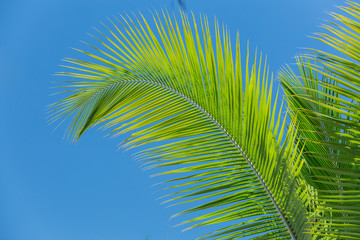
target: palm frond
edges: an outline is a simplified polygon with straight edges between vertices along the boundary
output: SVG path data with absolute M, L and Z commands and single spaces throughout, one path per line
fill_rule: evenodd
M 242 68 L 239 40 L 238 36 L 233 52 L 229 32 L 215 21 L 215 31 L 213 36 L 206 18 L 202 17 L 198 27 L 195 17 L 191 23 L 186 14 L 181 13 L 182 22 L 178 22 L 166 12 L 162 12 L 162 17 L 155 13 L 153 19 L 157 31 L 153 31 L 144 16 L 123 17 L 105 28 L 107 33 L 99 33 L 104 40 L 96 39 L 102 48 L 92 47 L 94 53 L 82 51 L 91 61 L 66 59 L 72 72 L 64 72 L 59 75 L 74 77 L 74 81 L 67 81 L 66 86 L 70 88 L 70 95 L 52 106 L 53 121 L 72 117 L 67 136 L 76 141 L 86 130 L 98 124 L 104 129 L 112 129 L 112 136 L 132 133 L 122 146 L 132 148 L 152 143 L 162 144 L 137 153 L 136 158 L 144 163 L 145 168 L 157 169 L 158 175 L 167 175 L 172 178 L 166 182 L 167 199 L 175 204 L 197 204 L 177 215 L 192 213 L 196 215 L 183 222 L 192 228 L 222 223 L 227 227 L 215 230 L 199 239 L 237 239 L 248 236 L 258 239 L 310 239 L 311 235 L 304 233 L 309 224 L 307 214 L 309 186 L 299 177 L 304 163 L 299 145 L 295 143 L 297 134 L 297 126 L 293 123 L 285 134 L 286 123 L 276 111 L 279 105 L 277 95 L 273 97 L 272 79 L 262 57 L 256 54 L 254 63 L 250 64 L 250 55 L 248 50 L 245 67 Z
M 300 146 L 304 148 L 303 156 L 310 170 L 302 173 L 311 185 L 316 189 L 317 193 L 314 197 L 315 204 L 324 210 L 318 216 L 317 227 L 309 231 L 313 234 L 336 239 L 360 239 L 360 178 L 360 87 L 359 68 L 360 38 L 359 34 L 360 24 L 360 4 L 349 2 L 346 7 L 339 7 L 350 16 L 332 13 L 335 21 L 323 27 L 329 32 L 316 34 L 316 38 L 333 48 L 336 53 L 331 53 L 313 49 L 313 55 L 298 57 L 299 77 L 289 68 L 284 70 L 280 75 L 282 83 L 292 115 L 292 121 L 300 123 L 298 131 Z

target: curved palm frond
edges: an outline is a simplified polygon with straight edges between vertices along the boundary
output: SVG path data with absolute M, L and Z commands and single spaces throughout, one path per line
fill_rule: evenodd
M 298 57 L 298 63 L 300 75 L 299 77 L 289 68 L 280 73 L 281 82 L 286 94 L 293 121 L 300 123 L 298 133 L 300 146 L 304 148 L 303 156 L 311 171 L 302 173 L 310 184 L 315 188 L 317 193 L 313 198 L 313 204 L 316 204 L 317 213 L 313 213 L 318 220 L 314 224 L 314 228 L 310 229 L 310 233 L 333 239 L 360 239 L 360 104 L 360 70 L 359 66 L 360 54 L 360 4 L 349 2 L 346 7 L 339 7 L 350 16 L 334 13 L 330 14 L 337 20 L 324 27 L 329 33 L 320 33 L 315 37 L 334 49 L 338 53 L 331 53 L 313 49 L 313 55 Z
M 191 228 L 220 223 L 224 223 L 227 227 L 213 231 L 199 239 L 238 239 L 249 235 L 256 239 L 310 239 L 311 235 L 304 233 L 308 225 L 307 210 L 309 190 L 308 186 L 299 176 L 303 163 L 301 149 L 295 143 L 297 134 L 296 125 L 291 125 L 285 134 L 285 124 L 280 115 L 276 116 L 277 98 L 273 96 L 272 83 L 269 79 L 269 72 L 261 57 L 256 56 L 251 68 L 248 51 L 245 70 L 242 69 L 239 38 L 233 51 L 228 31 L 224 27 L 221 34 L 219 25 L 215 21 L 215 35 L 213 39 L 207 19 L 203 18 L 199 27 L 194 19 L 191 24 L 186 14 L 181 13 L 181 24 L 163 12 L 163 18 L 156 14 L 153 21 L 158 31 L 153 31 L 144 17 L 116 19 L 121 27 L 112 22 L 112 30 L 106 26 L 107 35 L 102 33 L 104 41 L 97 39 L 102 48 L 92 47 L 95 53 L 81 51 L 93 61 L 66 59 L 72 72 L 64 72 L 59 74 L 77 78 L 73 81 L 68 81 L 66 86 L 71 88 L 69 96 L 52 106 L 53 121 L 71 116 L 72 120 L 67 134 L 75 141 L 89 128 L 101 123 L 101 128 L 112 129 L 112 135 L 116 136 L 131 131 L 132 133 L 122 146 L 130 148 L 152 143 L 171 140 L 171 142 L 139 152 L 136 157 L 149 168 L 161 169 L 157 175 L 171 175 L 171 180 L 166 181 L 169 201 L 179 204 L 191 203 L 197 205 L 177 215 L 193 213 L 197 215 L 182 223 L 189 224 Z

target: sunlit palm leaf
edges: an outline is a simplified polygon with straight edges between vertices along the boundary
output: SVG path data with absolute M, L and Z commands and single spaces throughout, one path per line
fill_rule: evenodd
M 67 58 L 69 66 L 75 72 L 66 72 L 59 74 L 79 78 L 74 81 L 68 81 L 66 86 L 71 88 L 70 96 L 53 105 L 53 121 L 72 116 L 68 134 L 73 140 L 77 139 L 89 128 L 100 123 L 103 129 L 112 129 L 113 136 L 133 132 L 122 146 L 130 148 L 156 142 L 167 141 L 161 145 L 139 152 L 136 158 L 144 162 L 146 168 L 160 168 L 159 175 L 168 175 L 172 178 L 166 182 L 168 194 L 167 199 L 176 204 L 192 203 L 197 205 L 178 214 L 194 213 L 198 216 L 185 221 L 191 228 L 224 222 L 227 227 L 215 230 L 200 239 L 238 239 L 249 235 L 257 239 L 309 239 L 310 235 L 303 233 L 308 226 L 306 211 L 310 192 L 307 184 L 299 178 L 303 163 L 301 149 L 295 143 L 297 134 L 295 125 L 289 126 L 289 131 L 285 133 L 285 121 L 281 121 L 281 116 L 276 117 L 277 99 L 272 96 L 273 92 L 268 70 L 261 57 L 250 66 L 248 53 L 244 72 L 241 66 L 240 46 L 238 37 L 233 53 L 229 33 L 224 28 L 221 35 L 219 26 L 215 21 L 215 36 L 213 40 L 207 20 L 203 17 L 200 28 L 195 22 L 190 23 L 186 15 L 181 13 L 182 20 L 181 25 L 164 13 L 162 18 L 155 14 L 154 21 L 157 31 L 153 32 L 144 17 L 123 18 L 109 28 L 106 35 L 102 33 L 104 40 L 98 40 L 102 48 L 94 48 L 94 53 L 82 52 L 91 58 L 91 62 Z
M 331 237 L 335 239 L 360 239 L 360 105 L 360 76 L 359 72 L 360 40 L 360 5 L 350 2 L 347 7 L 340 7 L 351 16 L 349 17 L 332 13 L 337 21 L 328 26 L 323 27 L 330 32 L 318 34 L 316 38 L 337 50 L 337 54 L 329 53 L 315 49 L 313 55 L 298 58 L 300 77 L 296 75 L 291 69 L 284 70 L 280 75 L 290 108 L 292 112 L 293 121 L 300 123 L 299 128 L 300 146 L 305 146 L 303 155 L 310 169 L 309 173 L 303 172 L 318 194 L 313 197 L 318 210 L 323 206 L 323 211 L 317 213 L 318 217 L 317 228 L 310 229 L 311 233 L 326 237 Z

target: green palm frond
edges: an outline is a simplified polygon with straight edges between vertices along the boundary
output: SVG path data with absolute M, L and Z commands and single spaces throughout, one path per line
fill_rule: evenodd
M 331 53 L 313 49 L 313 55 L 298 57 L 298 63 L 300 76 L 298 76 L 289 68 L 283 71 L 280 76 L 284 90 L 287 96 L 287 100 L 292 113 L 292 120 L 299 123 L 298 133 L 300 146 L 304 148 L 303 156 L 310 170 L 301 172 L 318 193 L 313 198 L 318 210 L 323 206 L 323 211 L 318 213 L 318 227 L 310 230 L 312 234 L 335 239 L 360 239 L 360 104 L 360 77 L 359 72 L 360 34 L 360 4 L 349 2 L 346 7 L 340 7 L 348 16 L 332 13 L 335 21 L 323 27 L 329 32 L 317 34 L 315 37 L 334 49 L 336 53 Z
M 76 141 L 87 129 L 98 124 L 104 129 L 111 129 L 114 136 L 131 132 L 130 137 L 123 143 L 124 147 L 131 148 L 159 142 L 158 146 L 138 152 L 136 158 L 144 162 L 146 168 L 157 168 L 158 174 L 172 177 L 167 182 L 168 200 L 178 204 L 191 203 L 192 207 L 177 215 L 195 213 L 196 217 L 189 218 L 183 224 L 190 224 L 190 228 L 220 223 L 227 224 L 224 228 L 215 230 L 199 239 L 237 239 L 248 236 L 258 239 L 310 239 L 311 235 L 304 233 L 309 226 L 306 211 L 310 204 L 308 195 L 314 192 L 300 177 L 303 162 L 300 145 L 296 144 L 297 128 L 295 124 L 290 125 L 287 134 L 285 121 L 276 112 L 278 101 L 274 95 L 268 69 L 261 56 L 255 54 L 254 64 L 250 64 L 248 51 L 244 69 L 241 62 L 239 37 L 233 49 L 228 31 L 223 27 L 223 31 L 215 20 L 215 31 L 213 36 L 206 18 L 201 18 L 199 26 L 195 20 L 190 22 L 186 14 L 181 13 L 182 22 L 177 22 L 164 11 L 161 18 L 156 12 L 153 19 L 157 31 L 153 31 L 144 16 L 124 17 L 106 27 L 106 34 L 100 33 L 104 41 L 96 38 L 101 48 L 93 47 L 93 53 L 82 51 L 91 61 L 66 59 L 70 72 L 64 72 L 59 75 L 74 77 L 75 81 L 67 81 L 66 86 L 70 88 L 67 97 L 52 106 L 52 120 L 72 118 L 67 136 Z

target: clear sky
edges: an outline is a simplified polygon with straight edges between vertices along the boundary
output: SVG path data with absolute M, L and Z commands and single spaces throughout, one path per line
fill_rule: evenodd
M 157 178 L 149 179 L 149 173 L 141 171 L 128 152 L 116 151 L 116 146 L 122 139 L 106 139 L 101 131 L 90 130 L 77 144 L 66 142 L 63 138 L 65 127 L 63 126 L 54 131 L 55 125 L 48 126 L 46 118 L 46 107 L 56 99 L 49 95 L 55 91 L 53 82 L 62 80 L 52 74 L 62 70 L 60 66 L 62 58 L 79 56 L 69 47 L 82 48 L 81 40 L 90 40 L 86 33 L 96 33 L 90 26 L 101 27 L 100 21 L 106 21 L 106 17 L 139 10 L 147 17 L 151 16 L 148 10 L 172 9 L 176 10 L 178 6 L 175 0 L 0 0 L 0 188 L 0 240 L 145 240 L 191 240 L 207 229 L 181 232 L 181 227 L 171 227 L 175 224 L 167 219 L 182 208 L 164 208 L 156 198 L 160 196 L 151 185 L 157 182 Z M 344 1 L 336 0 L 185 0 L 187 12 L 192 11 L 197 15 L 205 12 L 211 20 L 215 14 L 220 22 L 228 25 L 233 37 L 239 30 L 242 42 L 249 40 L 252 45 L 267 54 L 271 69 L 275 73 L 284 64 L 294 62 L 293 56 L 302 51 L 299 47 L 320 47 L 320 43 L 308 37 L 311 33 L 319 31 L 323 19 L 330 19 L 326 13 L 335 9 L 333 5 L 342 5 Z

